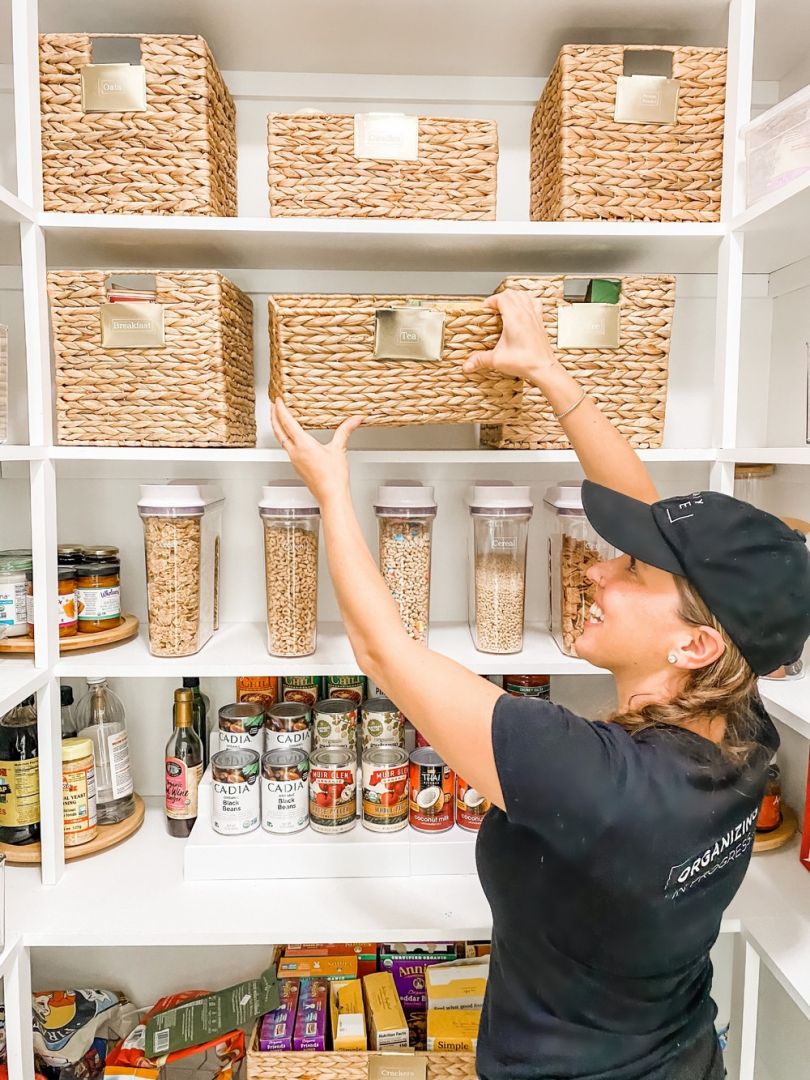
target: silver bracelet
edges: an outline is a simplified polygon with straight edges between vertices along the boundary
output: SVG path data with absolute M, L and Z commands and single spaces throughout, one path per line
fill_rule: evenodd
M 588 395 L 584 389 L 581 395 L 574 404 L 559 414 L 554 414 L 556 420 L 560 421 L 574 411 L 585 399 Z

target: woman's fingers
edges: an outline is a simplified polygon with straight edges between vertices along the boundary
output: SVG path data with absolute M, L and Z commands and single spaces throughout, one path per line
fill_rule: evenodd
M 362 418 L 355 416 L 343 421 L 337 429 L 331 441 L 331 445 L 340 450 L 346 450 L 350 436 L 362 423 Z
M 469 374 L 478 371 L 494 370 L 494 351 L 481 351 L 471 353 L 463 363 L 462 368 L 463 372 Z

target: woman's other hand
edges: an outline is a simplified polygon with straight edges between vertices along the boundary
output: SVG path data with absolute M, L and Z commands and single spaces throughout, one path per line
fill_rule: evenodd
M 501 315 L 503 327 L 500 339 L 493 350 L 471 353 L 463 365 L 464 373 L 494 371 L 518 377 L 542 388 L 545 379 L 560 368 L 544 326 L 542 301 L 521 290 L 506 290 L 488 298 L 485 302 L 487 306 Z
M 362 419 L 358 417 L 349 418 L 338 427 L 329 443 L 322 444 L 304 430 L 281 399 L 277 397 L 271 406 L 271 421 L 274 432 L 282 448 L 286 450 L 296 471 L 312 494 L 322 506 L 331 494 L 349 494 L 349 470 L 346 452 L 350 435 L 361 425 Z

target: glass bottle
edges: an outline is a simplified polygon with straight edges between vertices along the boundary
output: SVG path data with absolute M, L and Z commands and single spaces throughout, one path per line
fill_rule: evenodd
M 91 739 L 93 743 L 96 772 L 98 819 L 100 825 L 114 824 L 130 816 L 135 810 L 134 791 L 129 756 L 125 711 L 122 702 L 108 687 L 106 678 L 87 677 L 88 691 L 77 705 L 78 737 Z
M 22 845 L 38 842 L 40 838 L 40 813 L 38 767 L 37 720 L 34 697 L 28 697 L 0 718 L 0 843 Z
M 61 709 L 61 731 L 62 739 L 75 738 L 78 732 L 76 721 L 74 699 L 74 693 L 72 687 L 68 685 L 60 685 Z
M 193 697 L 192 709 L 193 717 L 193 726 L 202 744 L 203 758 L 203 769 L 207 768 L 209 759 L 208 717 L 210 713 L 210 700 L 207 695 L 203 694 L 200 689 L 200 679 L 196 677 L 183 677 L 183 688 L 191 689 Z
M 203 745 L 194 727 L 194 692 L 192 688 L 181 688 L 174 691 L 174 731 L 166 746 L 165 759 L 165 806 L 167 830 L 171 836 L 185 837 L 190 834 L 196 820 L 198 803 L 198 788 L 203 772 Z

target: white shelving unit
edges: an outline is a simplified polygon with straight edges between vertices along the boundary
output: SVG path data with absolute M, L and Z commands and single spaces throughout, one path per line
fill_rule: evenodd
M 268 658 L 264 639 L 260 539 L 255 503 L 262 481 L 291 473 L 269 431 L 265 294 L 277 290 L 487 292 L 508 272 L 677 273 L 678 282 L 665 447 L 643 453 L 663 491 L 732 490 L 735 461 L 766 461 L 800 473 L 805 509 L 773 508 L 810 518 L 805 475 L 810 456 L 800 416 L 805 380 L 800 340 L 810 329 L 789 307 L 792 293 L 810 287 L 810 182 L 798 181 L 753 208 L 745 207 L 738 131 L 752 113 L 787 96 L 804 61 L 807 13 L 752 0 L 669 0 L 665 12 L 645 1 L 500 0 L 495 34 L 489 0 L 409 0 L 407 9 L 373 0 L 341 6 L 339 25 L 331 0 L 241 0 L 238 6 L 203 0 L 192 5 L 152 0 L 124 8 L 97 0 L 4 0 L 11 17 L 13 56 L 0 55 L 0 133 L 12 129 L 16 176 L 0 158 L 0 298 L 17 305 L 20 340 L 14 408 L 29 437 L 0 448 L 0 511 L 9 506 L 33 547 L 37 629 L 34 661 L 0 661 L 0 713 L 33 691 L 38 695 L 43 868 L 9 871 L 8 946 L 0 959 L 5 985 L 11 1080 L 29 1080 L 34 1072 L 26 1031 L 32 949 L 260 945 L 288 940 L 438 939 L 488 936 L 491 916 L 476 877 L 472 837 L 457 829 L 443 837 L 374 837 L 359 829 L 345 838 L 216 837 L 204 811 L 188 843 L 166 837 L 160 805 L 149 800 L 145 825 L 127 844 L 102 856 L 65 865 L 62 848 L 59 680 L 105 674 L 132 700 L 150 703 L 129 711 L 137 787 L 156 797 L 154 766 L 167 736 L 168 680 L 195 673 L 218 687 L 238 674 L 350 673 L 357 668 L 322 567 L 318 651 L 305 661 L 281 664 Z M 171 266 L 221 268 L 254 298 L 258 447 L 242 451 L 55 446 L 45 271 L 63 266 L 145 269 Z M 38 30 L 204 34 L 238 103 L 240 217 L 220 220 L 42 212 L 36 37 Z M 722 220 L 713 224 L 528 222 L 527 122 L 560 43 L 577 39 L 729 45 L 729 68 Z M 350 111 L 374 108 L 492 117 L 500 123 L 499 220 L 479 223 L 282 220 L 267 217 L 263 136 L 266 112 L 308 107 Z M 165 661 L 151 656 L 144 636 L 112 650 L 60 657 L 55 629 L 46 618 L 46 598 L 55 593 L 56 537 L 113 541 L 122 548 L 125 601 L 141 618 L 145 612 L 140 525 L 134 508 L 138 481 L 163 476 L 211 476 L 226 489 L 222 630 L 195 658 Z M 573 452 L 478 451 L 472 428 L 360 432 L 351 451 L 356 499 L 371 537 L 370 497 L 380 479 L 412 475 L 437 485 L 438 500 L 431 646 L 483 674 L 548 671 L 564 693 L 603 685 L 592 667 L 561 655 L 544 630 L 545 581 L 538 558 L 529 596 L 530 625 L 523 654 L 492 659 L 474 651 L 464 620 L 465 597 L 458 536 L 467 527 L 461 495 L 472 479 L 507 477 L 531 484 L 538 509 L 545 486 L 578 470 Z M 810 881 L 790 848 L 755 861 L 722 926 L 743 941 L 729 1070 L 739 1080 L 755 1077 L 758 966 L 762 961 L 803 1012 L 810 1017 Z M 762 683 L 762 693 L 777 721 L 803 740 L 810 737 L 810 692 L 806 684 Z M 238 905 L 268 917 L 233 919 Z M 538 510 L 533 541 L 541 551 L 543 524 Z

